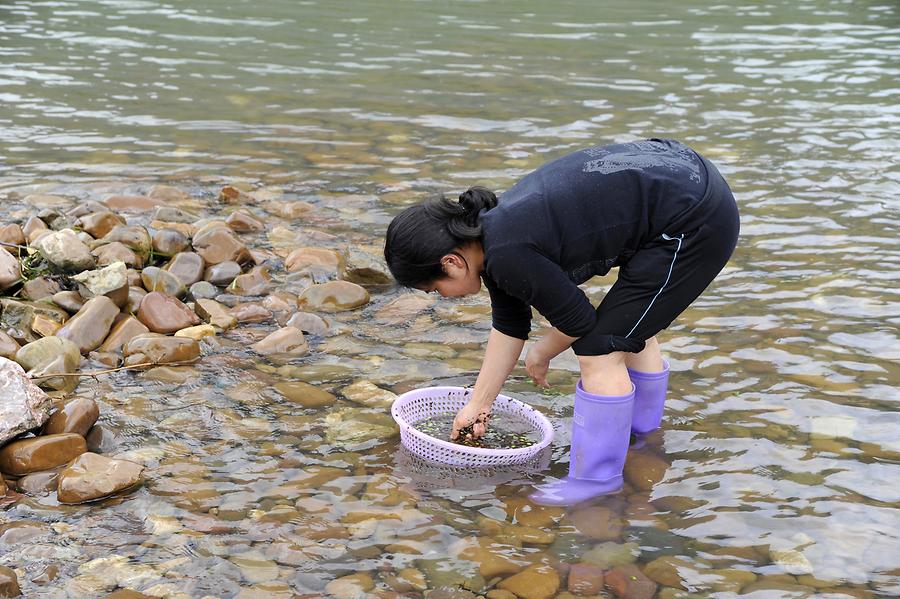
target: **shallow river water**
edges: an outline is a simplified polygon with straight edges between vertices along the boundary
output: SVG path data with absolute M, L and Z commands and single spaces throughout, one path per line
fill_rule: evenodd
M 451 588 L 483 593 L 531 563 L 645 564 L 676 555 L 659 596 L 682 596 L 855 597 L 900 595 L 900 365 L 900 244 L 897 227 L 900 192 L 900 8 L 890 0 L 727 2 L 625 0 L 545 2 L 206 0 L 175 4 L 149 0 L 9 0 L 0 6 L 0 223 L 21 222 L 45 206 L 27 195 L 57 195 L 55 209 L 117 193 L 144 193 L 156 184 L 176 185 L 192 197 L 183 205 L 210 217 L 228 212 L 214 198 L 223 184 L 240 184 L 260 199 L 247 207 L 268 223 L 266 232 L 246 236 L 249 245 L 281 251 L 302 245 L 379 250 L 385 225 L 403 207 L 436 192 L 455 193 L 476 182 L 501 190 L 544 161 L 583 146 L 657 136 L 681 138 L 717 163 L 733 188 L 742 210 L 742 237 L 734 257 L 714 285 L 661 336 L 673 372 L 663 429 L 631 447 L 624 491 L 575 510 L 540 510 L 525 500 L 531 484 L 565 475 L 576 366 L 571 354 L 555 361 L 550 392 L 539 391 L 518 368 L 504 391 L 539 408 L 559 431 L 546 470 L 515 475 L 427 472 L 401 452 L 386 409 L 361 408 L 343 393 L 360 379 L 397 393 L 423 385 L 473 383 L 490 320 L 486 294 L 456 302 L 381 286 L 362 309 L 332 315 L 331 335 L 311 337 L 312 354 L 287 365 L 258 357 L 246 347 L 278 326 L 271 322 L 243 326 L 207 345 L 199 365 L 85 378 L 74 393 L 98 400 L 109 455 L 123 455 L 149 466 L 146 485 L 129 495 L 90 506 L 64 508 L 48 497 L 28 498 L 0 512 L 0 520 L 33 522 L 0 550 L 0 564 L 15 568 L 27 597 L 98 597 L 119 587 L 172 597 L 284 597 L 321 594 L 332 580 L 354 573 L 370 594 Z M 303 380 L 337 397 L 330 408 L 306 409 L 284 397 L 275 384 Z M 327 587 L 334 597 L 360 597 L 347 581 Z M 615 274 L 584 286 L 599 301 Z M 298 200 L 315 207 L 301 216 L 285 208 Z M 278 285 L 296 291 L 298 283 L 275 269 Z M 37 578 L 50 565 L 59 569 L 52 581 Z

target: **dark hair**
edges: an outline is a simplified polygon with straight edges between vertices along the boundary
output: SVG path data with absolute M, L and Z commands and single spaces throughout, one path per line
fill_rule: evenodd
M 497 199 L 494 193 L 483 187 L 472 187 L 460 195 L 457 203 L 445 197 L 429 199 L 420 204 L 407 208 L 393 219 L 387 229 L 384 253 L 387 264 L 392 274 L 399 284 L 409 287 L 421 287 L 445 276 L 440 260 L 444 256 L 470 243 L 481 239 L 482 230 L 479 218 L 481 212 L 489 210 L 497 205 Z

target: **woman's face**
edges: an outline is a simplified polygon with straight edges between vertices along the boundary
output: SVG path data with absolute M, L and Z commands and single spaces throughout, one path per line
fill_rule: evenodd
M 443 257 L 441 263 L 446 276 L 436 280 L 422 289 L 427 292 L 437 291 L 442 297 L 461 297 L 478 293 L 481 288 L 481 282 L 480 273 L 470 266 L 464 257 L 454 252 Z

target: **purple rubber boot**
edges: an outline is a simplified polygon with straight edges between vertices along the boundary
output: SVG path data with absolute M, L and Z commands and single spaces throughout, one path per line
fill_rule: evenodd
M 663 360 L 663 371 L 655 373 L 647 373 L 628 369 L 628 374 L 635 388 L 634 408 L 632 420 L 632 430 L 636 433 L 646 433 L 659 428 L 662 419 L 669 375 L 669 363 Z
M 622 474 L 630 439 L 634 391 L 624 396 L 603 396 L 586 393 L 580 380 L 576 387 L 576 393 L 571 444 L 569 474 L 566 478 L 541 486 L 529 497 L 539 505 L 563 506 L 575 504 L 597 496 L 618 491 L 622 486 Z

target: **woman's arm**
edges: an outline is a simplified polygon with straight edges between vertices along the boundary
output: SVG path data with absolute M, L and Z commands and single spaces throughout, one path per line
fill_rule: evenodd
M 470 398 L 466 406 L 458 412 L 453 424 L 451 439 L 456 439 L 461 428 L 473 426 L 472 436 L 476 438 L 483 436 L 491 413 L 491 407 L 509 375 L 513 370 L 524 345 L 524 340 L 504 334 L 493 328 L 489 336 L 482 366 Z
M 554 327 L 548 331 L 529 349 L 525 363 L 527 371 L 537 385 L 543 387 L 547 387 L 546 375 L 549 368 L 550 361 L 572 345 L 577 338 L 566 335 Z

